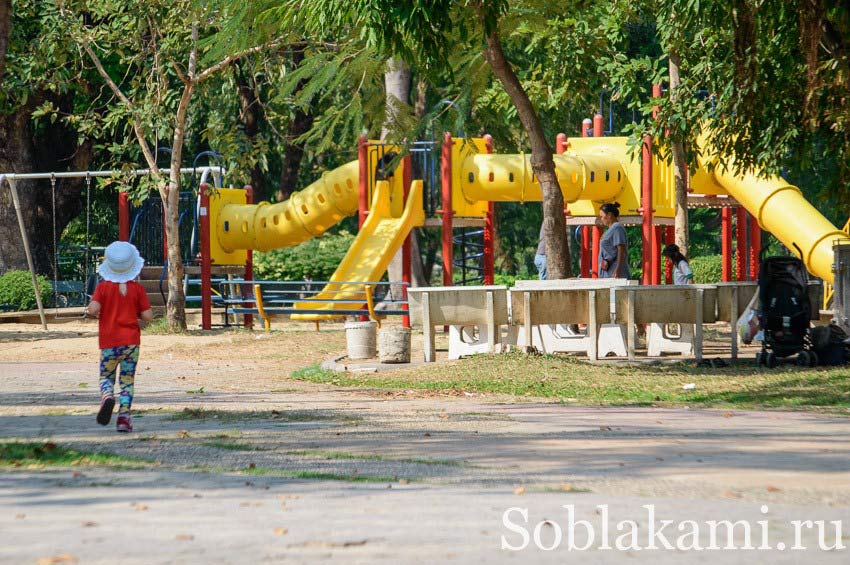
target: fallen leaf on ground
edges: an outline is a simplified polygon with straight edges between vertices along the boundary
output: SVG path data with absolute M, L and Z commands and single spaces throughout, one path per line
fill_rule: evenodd
M 148 505 L 144 504 L 135 504 L 134 506 L 135 510 L 140 511 L 145 511 L 149 509 Z
M 186 438 L 190 436 L 190 434 L 188 430 L 180 430 L 179 433 L 179 437 L 182 438 Z
M 397 482 L 402 485 L 406 485 L 409 484 L 409 480 L 405 479 L 401 479 Z
M 250 463 L 247 468 L 250 469 L 256 469 L 256 464 L 254 463 Z
M 425 434 L 424 432 L 424 437 L 431 437 L 431 434 L 427 432 Z
M 727 498 L 740 498 L 741 494 L 734 491 L 728 490 L 722 495 Z
M 274 529 L 274 533 L 277 535 L 283 535 L 288 533 L 288 529 L 279 527 Z
M 734 413 L 730 411 L 727 411 L 723 413 L 724 418 L 732 418 L 734 415 Z
M 772 485 L 768 485 L 767 487 L 767 491 L 770 492 L 779 492 L 780 490 L 779 488 Z
M 177 540 L 184 541 L 190 541 L 194 539 L 194 535 L 188 534 L 178 534 L 176 537 Z
M 96 522 L 90 521 L 85 521 L 80 525 L 83 527 L 96 527 L 98 524 Z
M 613 429 L 609 426 L 600 426 L 600 430 L 603 431 L 610 431 Z
M 78 563 L 78 558 L 70 554 L 60 554 L 55 556 L 38 558 L 37 565 L 49 565 L 61 563 Z
M 72 475 L 73 478 L 77 478 L 84 477 L 84 475 L 83 473 L 78 471 L 74 471 L 72 474 Z
M 519 486 L 515 488 L 513 492 L 517 495 L 523 495 L 525 492 L 525 487 L 523 486 Z
M 16 514 L 15 518 L 19 520 L 24 519 L 26 516 L 26 514 L 20 513 L 18 514 Z

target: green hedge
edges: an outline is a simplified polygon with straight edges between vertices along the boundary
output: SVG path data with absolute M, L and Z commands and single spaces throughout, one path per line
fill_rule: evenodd
M 354 236 L 345 230 L 335 234 L 327 234 L 323 237 L 315 238 L 296 246 L 262 253 L 258 252 L 254 254 L 254 270 L 257 279 L 288 281 L 311 280 L 325 281 L 329 280 L 353 242 Z
M 722 259 L 721 255 L 706 255 L 692 258 L 689 263 L 694 275 L 694 282 L 697 284 L 709 284 L 721 282 L 722 274 Z
M 37 302 L 32 286 L 31 274 L 27 271 L 12 270 L 5 273 L 0 279 L 0 305 L 9 305 L 20 311 L 31 310 L 37 308 Z M 52 293 L 52 285 L 44 276 L 38 275 L 37 277 L 43 304 L 49 304 Z

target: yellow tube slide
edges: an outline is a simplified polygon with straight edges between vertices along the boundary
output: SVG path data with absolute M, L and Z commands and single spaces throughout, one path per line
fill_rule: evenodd
M 216 235 L 222 248 L 227 251 L 239 249 L 254 249 L 262 251 L 292 246 L 320 235 L 342 219 L 357 212 L 359 168 L 358 161 L 352 161 L 324 174 L 321 178 L 300 191 L 293 193 L 287 201 L 274 204 L 263 202 L 257 205 L 224 205 L 216 221 Z
M 508 154 L 473 154 L 462 160 L 460 178 L 462 191 L 467 201 L 540 201 L 542 197 L 539 183 L 531 168 L 530 155 Z M 565 154 L 554 156 L 556 173 L 566 204 L 582 199 L 597 201 L 609 201 L 615 199 L 624 188 L 625 172 L 619 159 L 612 155 L 598 154 Z
M 728 169 L 718 168 L 713 172 L 714 180 L 756 218 L 763 229 L 771 233 L 792 251 L 801 253 L 803 261 L 809 271 L 829 284 L 833 284 L 833 243 L 836 239 L 847 238 L 847 234 L 836 227 L 816 210 L 803 196 L 799 188 L 791 185 L 778 176 L 760 178 L 750 172 L 738 177 Z

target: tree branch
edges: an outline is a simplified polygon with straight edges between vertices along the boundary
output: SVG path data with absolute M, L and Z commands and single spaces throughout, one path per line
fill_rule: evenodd
M 282 39 L 277 39 L 267 43 L 249 48 L 226 57 L 217 63 L 209 67 L 196 75 L 193 80 L 196 84 L 199 83 L 218 71 L 232 63 L 248 55 L 276 47 L 282 43 Z

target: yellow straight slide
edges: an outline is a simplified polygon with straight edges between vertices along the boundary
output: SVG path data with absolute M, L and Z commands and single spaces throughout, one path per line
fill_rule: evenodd
M 386 181 L 377 181 L 369 214 L 351 246 L 325 288 L 311 300 L 296 303 L 294 308 L 304 310 L 347 310 L 356 309 L 356 304 L 342 302 L 322 302 L 329 300 L 340 300 L 366 302 L 364 285 L 359 283 L 380 281 L 394 256 L 401 247 L 412 228 L 424 224 L 423 197 L 423 184 L 421 180 L 411 182 L 409 195 L 400 216 L 393 217 L 390 204 L 390 184 Z M 325 320 L 343 317 L 347 314 L 295 314 L 290 317 L 295 320 Z

